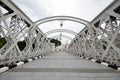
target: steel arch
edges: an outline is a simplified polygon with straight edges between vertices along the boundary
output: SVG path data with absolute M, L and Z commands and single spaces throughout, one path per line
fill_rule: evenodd
M 77 33 L 71 30 L 63 29 L 53 29 L 55 30 L 51 30 L 45 33 L 46 36 L 53 33 L 58 32 L 65 32 L 75 35 L 77 35 Z
M 79 18 L 70 16 L 53 16 L 45 18 L 39 20 L 35 22 L 34 23 L 35 26 L 37 26 L 44 23 L 57 20 L 65 20 L 77 22 L 86 26 L 89 24 L 89 21 Z

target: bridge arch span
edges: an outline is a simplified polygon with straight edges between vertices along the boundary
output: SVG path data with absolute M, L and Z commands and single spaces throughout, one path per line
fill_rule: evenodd
M 35 22 L 34 23 L 34 27 L 33 28 L 41 24 L 52 21 L 58 20 L 62 21 L 60 20 L 66 20 L 76 22 L 82 24 L 86 26 L 88 26 L 89 22 L 89 21 L 79 18 L 70 16 L 50 16 L 52 17 L 47 17 L 39 20 Z
M 71 30 L 63 29 L 53 29 L 55 30 L 51 30 L 45 33 L 46 36 L 53 33 L 58 32 L 66 32 L 72 34 L 76 36 L 77 34 L 77 33 Z

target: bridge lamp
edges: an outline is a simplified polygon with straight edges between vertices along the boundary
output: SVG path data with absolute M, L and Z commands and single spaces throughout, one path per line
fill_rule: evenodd
M 63 24 L 61 19 L 60 27 L 63 27 Z

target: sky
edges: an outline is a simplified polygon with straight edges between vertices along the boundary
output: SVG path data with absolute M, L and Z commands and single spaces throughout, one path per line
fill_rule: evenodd
M 113 0 L 12 0 L 24 13 L 30 17 L 30 19 L 34 22 L 43 18 L 53 16 L 62 16 L 60 15 L 68 16 L 72 16 L 76 17 L 89 21 L 93 20 L 102 10 L 110 4 Z M 74 22 L 68 21 L 62 21 L 63 23 L 63 27 L 61 28 L 60 25 L 61 22 L 59 21 L 51 21 L 53 22 L 44 23 L 46 24 L 39 25 L 39 27 L 44 33 L 50 30 L 57 29 L 66 29 L 72 30 L 78 33 L 79 32 L 84 28 L 84 25 L 79 24 Z M 54 33 L 47 36 L 50 37 L 60 34 L 62 34 L 68 36 L 72 38 L 76 37 L 75 36 L 71 34 L 65 33 L 55 32 L 57 33 Z M 67 40 L 63 39 L 63 43 L 70 42 L 70 40 L 66 39 Z

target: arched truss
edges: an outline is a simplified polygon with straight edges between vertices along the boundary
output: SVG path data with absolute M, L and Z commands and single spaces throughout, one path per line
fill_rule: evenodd
M 68 48 L 68 52 L 70 52 L 76 54 L 85 58 L 93 59 L 99 62 L 103 62 L 103 61 L 115 67 L 120 66 L 120 0 L 115 0 L 104 10 L 95 18 L 90 22 L 90 28 L 86 27 L 79 33 L 78 34 L 71 42 Z
M 39 25 L 43 23 L 57 20 L 67 20 L 76 22 L 80 23 L 84 25 L 87 25 L 89 22 L 83 19 L 77 18 L 78 17 L 66 16 L 51 16 L 53 17 L 49 17 L 41 19 L 35 22 L 36 25 Z
M 21 61 L 28 60 L 26 59 L 32 58 L 36 56 L 39 56 L 47 53 L 48 52 L 52 51 L 52 46 L 48 39 L 41 30 L 37 27 L 34 27 L 36 28 L 32 30 L 31 28 L 34 26 L 34 22 L 31 21 L 29 17 L 24 14 L 12 1 L 13 0 L 0 0 L 0 40 L 2 39 L 4 41 L 4 45 L 3 43 L 1 47 L 0 45 L 0 65 L 4 65 L 6 64 L 10 65 L 14 63 Z M 21 49 L 19 46 L 19 43 L 23 43 L 25 44 L 24 48 Z M 22 42 L 21 40 L 22 38 Z
M 7 41 L 5 45 L 4 44 L 0 50 L 0 65 L 8 63 L 14 63 L 19 61 L 23 61 L 29 58 L 32 58 L 36 56 L 40 56 L 41 55 L 50 53 L 52 49 L 52 47 L 45 35 L 38 29 L 38 25 L 48 22 L 58 20 L 65 20 L 77 22 L 86 26 L 85 29 L 80 32 L 72 41 L 68 48 L 69 53 L 73 53 L 81 56 L 86 57 L 90 59 L 94 59 L 99 62 L 103 61 L 108 63 L 113 66 L 120 66 L 120 0 L 114 0 L 112 4 L 111 4 L 102 12 L 94 19 L 90 23 L 87 21 L 79 18 L 68 16 L 54 16 L 41 19 L 35 22 L 32 22 L 13 2 L 12 4 L 12 0 L 0 0 L 0 6 L 6 10 L 7 10 L 7 13 L 2 12 L 1 7 L 0 10 L 0 22 L 1 20 L 0 27 L 0 33 L 5 39 Z M 17 43 L 18 43 L 21 37 L 24 37 L 25 39 L 26 46 L 22 52 L 18 47 Z M 27 33 L 27 38 L 26 36 Z M 89 29 L 88 27 L 89 25 Z M 35 35 L 36 33 L 36 37 Z
M 53 33 L 58 32 L 65 32 L 75 35 L 77 35 L 77 33 L 71 30 L 63 29 L 53 29 L 55 30 L 51 30 L 45 33 L 46 36 Z
M 86 26 L 88 26 L 89 22 L 83 19 L 77 18 L 78 17 L 66 16 L 51 16 L 53 17 L 49 17 L 41 19 L 35 22 L 34 23 L 34 27 L 31 28 L 35 29 L 35 27 L 41 24 L 52 21 L 61 20 L 59 21 L 63 20 L 72 21 L 82 24 Z
M 70 36 L 62 35 L 62 37 L 66 38 L 72 41 L 72 38 L 68 37 Z M 51 38 L 59 37 L 61 35 L 54 35 L 56 36 L 52 36 Z
M 0 65 L 3 64 L 9 63 L 9 64 L 14 62 L 19 61 L 30 58 L 44 54 L 46 54 L 51 51 L 52 51 L 52 46 L 48 40 L 46 36 L 38 27 L 40 24 L 52 21 L 59 20 L 65 20 L 77 22 L 86 26 L 90 23 L 89 22 L 85 20 L 79 18 L 68 16 L 55 16 L 49 17 L 39 20 L 35 22 L 32 22 L 29 17 L 24 14 L 12 1 L 13 0 L 0 0 L 0 6 L 8 12 L 5 12 L 5 13 L 0 9 L 0 22 L 1 20 L 0 27 L 0 36 L 2 35 L 3 39 L 4 37 L 7 42 L 4 44 L 0 50 Z M 20 38 L 21 39 L 24 38 L 24 41 L 26 44 L 25 48 L 22 50 L 21 51 L 17 43 L 20 42 Z

